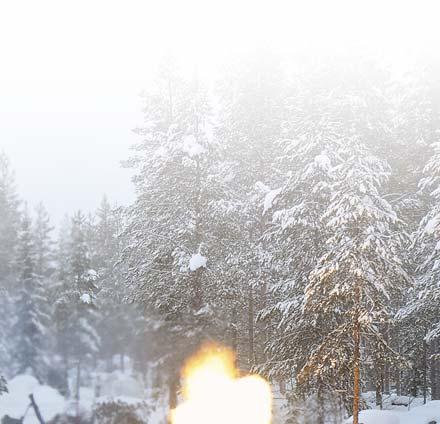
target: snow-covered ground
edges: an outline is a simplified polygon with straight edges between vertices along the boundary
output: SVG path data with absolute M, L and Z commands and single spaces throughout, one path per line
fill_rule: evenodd
M 19 375 L 8 382 L 8 387 L 9 393 L 0 396 L 0 417 L 8 415 L 12 418 L 18 419 L 24 416 L 30 403 L 29 395 L 33 394 L 36 402 L 40 409 L 41 414 L 46 421 L 50 420 L 65 410 L 66 404 L 65 398 L 56 390 L 48 386 L 42 385 L 33 377 L 28 375 Z M 39 424 L 32 408 L 31 407 L 25 416 L 24 424 Z
M 373 410 L 373 409 L 361 411 L 359 420 L 361 424 L 440 424 L 440 401 L 431 401 L 425 405 L 413 407 L 409 410 L 401 407 L 389 410 Z M 347 420 L 346 424 L 352 423 L 352 419 Z
M 8 392 L 0 396 L 0 420 L 7 415 L 12 418 L 19 419 L 25 416 L 24 424 L 38 424 L 33 408 L 28 408 L 30 404 L 29 394 L 33 394 L 36 402 L 45 421 L 48 422 L 59 414 L 65 414 L 69 416 L 76 416 L 77 408 L 81 416 L 88 417 L 97 405 L 112 402 L 118 402 L 128 405 L 145 405 L 145 401 L 153 397 L 146 391 L 140 382 L 127 373 L 119 371 L 108 373 L 96 373 L 95 384 L 99 384 L 99 390 L 95 387 L 80 387 L 80 401 L 78 406 L 75 399 L 67 399 L 54 388 L 41 384 L 33 377 L 29 375 L 19 375 L 8 381 Z M 149 414 L 148 422 L 155 424 L 160 424 L 166 416 L 166 412 L 161 408 L 152 407 L 148 406 Z

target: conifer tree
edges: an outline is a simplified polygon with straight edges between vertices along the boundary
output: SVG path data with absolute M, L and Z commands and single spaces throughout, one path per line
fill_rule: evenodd
M 41 381 L 45 380 L 47 364 L 46 349 L 48 344 L 47 329 L 49 319 L 47 297 L 41 277 L 37 272 L 36 254 L 31 219 L 26 209 L 23 215 L 19 236 L 17 263 L 18 272 L 17 293 L 15 300 L 16 321 L 12 329 L 14 337 L 14 361 L 17 374 L 29 372 Z
M 11 169 L 9 159 L 4 153 L 0 153 L 0 369 L 5 369 L 9 365 L 10 343 L 9 331 L 13 322 L 12 297 L 17 275 L 17 271 L 15 259 L 17 249 L 19 225 L 20 221 L 19 202 L 16 192 L 14 172 Z

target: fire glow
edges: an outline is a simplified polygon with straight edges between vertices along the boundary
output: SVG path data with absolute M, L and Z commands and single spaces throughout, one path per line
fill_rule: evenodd
M 171 411 L 171 424 L 205 424 L 209 422 L 213 424 L 271 424 L 272 395 L 269 383 L 258 375 L 251 375 L 239 378 L 235 365 L 235 354 L 230 350 L 214 345 L 206 345 L 193 357 L 185 365 L 182 375 L 184 383 L 183 392 L 183 401 L 175 410 Z

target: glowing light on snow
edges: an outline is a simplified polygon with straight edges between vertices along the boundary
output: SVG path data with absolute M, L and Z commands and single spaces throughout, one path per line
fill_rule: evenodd
M 235 359 L 233 351 L 211 344 L 203 347 L 199 353 L 189 360 L 183 370 L 184 388 L 183 392 L 184 400 L 175 410 L 171 411 L 171 424 L 204 424 L 208 422 L 212 424 L 269 424 L 271 420 L 272 398 L 271 389 L 269 383 L 257 374 L 239 378 L 234 365 Z

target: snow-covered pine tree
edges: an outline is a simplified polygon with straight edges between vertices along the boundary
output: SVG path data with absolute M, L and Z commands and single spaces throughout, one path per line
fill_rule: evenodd
M 97 273 L 91 268 L 90 255 L 90 247 L 86 236 L 88 229 L 88 222 L 83 212 L 77 211 L 69 222 L 65 222 L 60 235 L 57 256 L 57 268 L 56 283 L 53 287 L 55 303 L 54 315 L 56 319 L 56 340 L 57 348 L 63 359 L 63 391 L 68 395 L 69 389 L 67 384 L 69 370 L 75 366 L 77 374 L 76 381 L 76 390 L 78 389 L 83 367 L 99 349 L 99 337 L 96 330 L 96 313 L 95 300 L 97 289 L 96 285 Z M 75 395 L 79 396 L 78 390 Z
M 105 195 L 96 213 L 93 235 L 93 243 L 92 268 L 96 270 L 98 275 L 99 294 L 97 298 L 98 318 L 97 328 L 100 338 L 100 357 L 107 361 L 107 367 L 110 371 L 113 365 L 112 359 L 116 355 L 120 355 L 120 366 L 124 370 L 124 355 L 129 353 L 134 338 L 135 328 L 134 323 L 138 317 L 138 312 L 134 306 L 125 302 L 124 281 L 125 266 L 118 261 L 122 254 L 124 239 L 120 236 L 122 232 L 124 223 L 122 209 L 111 205 Z
M 54 254 L 55 264 L 55 271 L 51 288 L 51 299 L 53 303 L 52 316 L 54 317 L 52 330 L 54 335 L 54 349 L 61 359 L 61 364 L 55 364 L 58 368 L 58 372 L 54 371 L 54 380 L 53 385 L 59 389 L 64 395 L 69 396 L 68 375 L 70 365 L 70 332 L 69 330 L 71 323 L 70 319 L 72 306 L 70 292 L 69 265 L 69 248 L 71 221 L 67 215 L 61 222 Z
M 13 322 L 12 300 L 11 298 L 17 273 L 15 259 L 18 237 L 18 233 L 20 220 L 19 201 L 16 193 L 14 172 L 11 169 L 10 163 L 8 158 L 4 153 L 0 153 L 0 367 L 8 377 L 11 372 L 9 361 L 9 331 Z
M 217 306 L 220 302 L 216 275 L 220 263 L 216 261 L 220 245 L 216 236 L 216 201 L 222 197 L 215 175 L 218 147 L 212 135 L 210 107 L 206 91 L 196 76 L 185 80 L 176 76 L 175 67 L 167 65 L 160 77 L 156 91 L 145 95 L 145 125 L 136 132 L 144 139 L 135 146 L 137 154 L 128 164 L 138 170 L 135 179 L 138 195 L 135 203 L 128 212 L 128 224 L 126 235 L 130 241 L 123 255 L 128 268 L 127 275 L 128 285 L 134 288 L 132 298 L 145 306 L 151 315 L 158 314 L 162 319 L 161 331 L 167 334 L 161 339 L 171 343 L 167 346 L 163 345 L 162 362 L 167 371 L 173 370 L 169 380 L 172 394 L 169 399 L 175 399 L 176 379 L 175 371 L 185 356 L 204 338 L 209 336 L 215 327 L 213 317 Z
M 97 289 L 95 283 L 97 276 L 96 271 L 91 268 L 90 255 L 90 247 L 86 241 L 87 222 L 86 218 L 80 210 L 73 215 L 69 243 L 69 279 L 70 286 L 68 295 L 73 304 L 73 314 L 71 318 L 71 338 L 72 354 L 78 362 L 90 355 L 98 350 L 99 343 L 99 339 L 94 326 L 94 302 Z
M 251 368 L 262 361 L 264 356 L 262 348 L 267 334 L 264 326 L 256 322 L 257 314 L 266 303 L 269 282 L 268 263 L 270 257 L 269 240 L 262 239 L 268 222 L 263 201 L 277 185 L 280 179 L 275 162 L 277 155 L 276 141 L 280 136 L 287 91 L 286 79 L 280 65 L 280 58 L 266 46 L 233 61 L 231 68 L 218 85 L 219 105 L 217 130 L 216 134 L 221 143 L 224 164 L 227 169 L 230 181 L 225 204 L 229 207 L 228 217 L 230 230 L 221 236 L 224 243 L 230 246 L 230 253 L 224 258 L 228 265 L 225 276 L 231 291 L 229 299 L 232 342 L 237 352 L 241 368 Z
M 412 298 L 408 304 L 400 313 L 400 317 L 408 317 L 413 321 L 423 320 L 425 330 L 424 339 L 430 346 L 431 362 L 431 394 L 433 399 L 440 399 L 440 345 L 439 341 L 440 335 L 439 305 L 440 295 L 440 143 L 433 143 L 433 153 L 424 170 L 425 175 L 420 184 L 421 191 L 428 196 L 427 203 L 427 212 L 421 221 L 419 228 L 415 235 L 416 260 L 418 264 L 418 274 L 417 283 Z
M 386 163 L 371 155 L 356 133 L 342 137 L 337 154 L 340 158 L 340 164 L 333 168 L 336 178 L 331 186 L 332 197 L 323 218 L 332 235 L 326 240 L 327 250 L 311 273 L 305 293 L 304 313 L 311 321 L 325 319 L 330 331 L 313 350 L 299 377 L 303 380 L 321 380 L 334 389 L 345 392 L 352 400 L 353 423 L 357 424 L 360 402 L 361 378 L 360 374 L 362 347 L 364 343 L 379 343 L 387 348 L 386 342 L 380 333 L 380 326 L 391 319 L 388 303 L 390 298 L 398 298 L 409 278 L 398 255 L 403 238 L 396 229 L 399 224 L 399 219 L 389 203 L 382 196 L 381 190 L 391 171 Z
M 35 210 L 35 216 L 33 232 L 36 260 L 36 274 L 40 276 L 40 278 L 45 279 L 44 284 L 49 286 L 49 280 L 54 271 L 54 242 L 51 235 L 54 229 L 50 222 L 50 217 L 43 203 L 39 203 Z
M 32 374 L 40 381 L 45 381 L 47 373 L 47 358 L 45 350 L 48 344 L 47 329 L 49 320 L 47 295 L 41 277 L 37 272 L 36 253 L 31 219 L 26 209 L 23 214 L 19 236 L 16 262 L 18 271 L 17 291 L 14 300 L 16 320 L 12 328 L 14 362 L 15 374 L 28 373 Z

